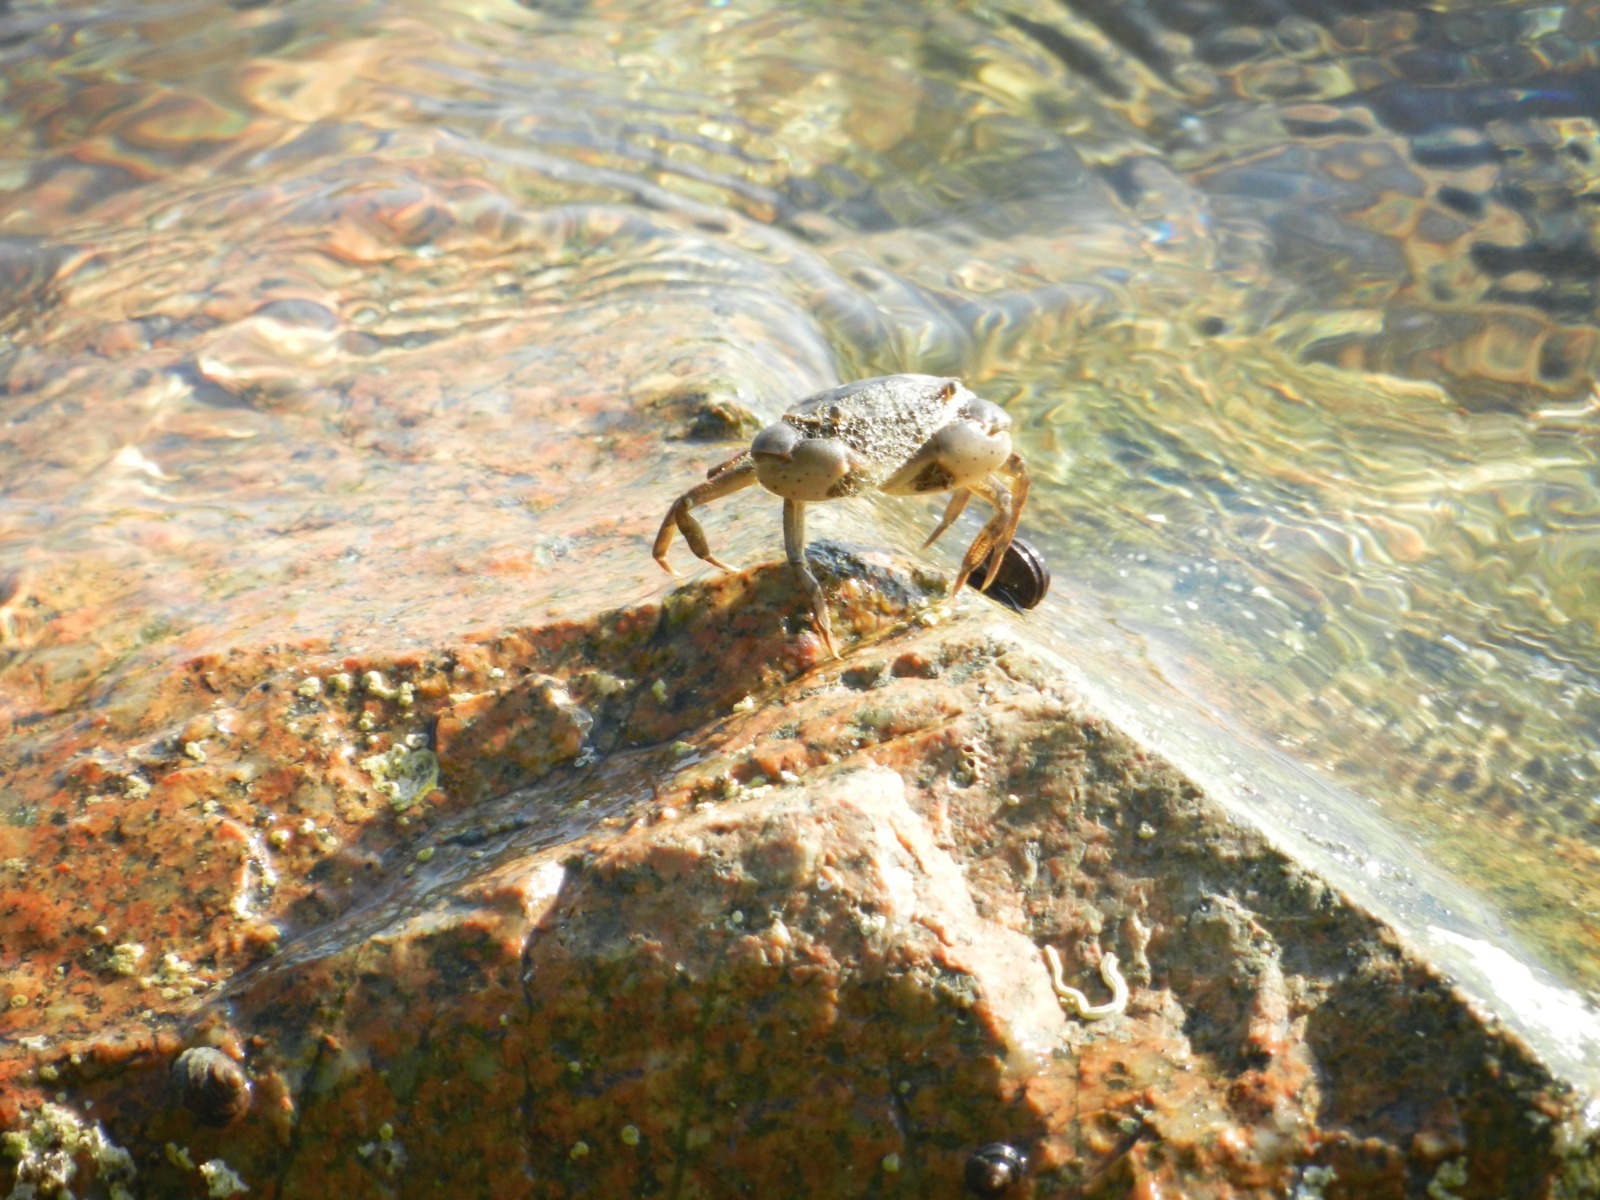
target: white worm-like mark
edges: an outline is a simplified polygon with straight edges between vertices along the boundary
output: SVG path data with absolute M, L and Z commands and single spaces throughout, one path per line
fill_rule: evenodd
M 1066 984 L 1063 978 L 1061 960 L 1053 946 L 1045 945 L 1043 952 L 1050 970 L 1054 991 L 1065 1007 L 1078 1017 L 1087 1020 L 1095 1020 L 1122 1013 L 1127 1006 L 1129 995 L 1127 984 L 1119 972 L 1116 957 L 1113 953 L 1104 953 L 1100 967 L 1101 977 L 1112 993 L 1111 1001 L 1098 1005 L 1091 1004 L 1082 992 Z

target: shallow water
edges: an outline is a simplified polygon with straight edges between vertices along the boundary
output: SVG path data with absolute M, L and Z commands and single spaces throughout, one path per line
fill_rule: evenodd
M 877 4 L 478 2 L 46 4 L 19 0 L 0 16 L 0 535 L 5 686 L 19 706 L 137 703 L 119 681 L 174 653 L 281 636 L 427 641 L 452 625 L 560 613 L 582 590 L 571 569 L 653 571 L 641 532 L 606 499 L 609 480 L 642 481 L 661 506 L 682 483 L 683 457 L 621 463 L 606 450 L 620 393 L 637 421 L 665 426 L 684 388 L 734 400 L 764 417 L 834 379 L 904 370 L 956 374 L 1012 412 L 1036 482 L 1024 529 L 1053 563 L 1057 597 L 1029 619 L 1069 656 L 1115 642 L 1091 674 L 1106 694 L 1173 695 L 1249 745 L 1281 791 L 1324 780 L 1305 822 L 1389 830 L 1376 874 L 1411 850 L 1482 898 L 1507 946 L 1592 997 L 1600 993 L 1600 500 L 1596 499 L 1594 156 L 1600 149 L 1600 9 L 1508 4 L 1399 9 L 1267 4 Z M 518 460 L 556 437 L 573 439 L 578 499 L 529 495 Z M 745 499 L 706 525 L 735 548 L 776 554 L 775 518 Z M 451 608 L 406 580 L 417 561 L 465 580 Z M 903 545 L 934 511 L 886 505 L 885 534 Z M 573 397 L 569 422 L 527 416 L 551 388 Z

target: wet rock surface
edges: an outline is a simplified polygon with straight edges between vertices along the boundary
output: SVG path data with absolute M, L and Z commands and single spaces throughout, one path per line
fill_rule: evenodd
M 806 628 L 804 597 L 782 565 L 690 584 L 663 601 L 378 663 L 259 657 L 188 662 L 161 686 L 188 720 L 164 737 L 60 764 L 74 787 L 117 804 L 70 804 L 29 830 L 36 857 L 71 867 L 7 895 L 6 944 L 27 938 L 35 979 L 5 1016 L 3 1116 L 22 1183 L 50 1156 L 77 1164 L 77 1186 L 173 1197 L 245 1183 L 258 1196 L 964 1195 L 971 1156 L 1001 1141 L 1027 1160 L 1015 1196 L 1537 1196 L 1585 1193 L 1574 1096 L 1379 924 L 1219 812 L 1184 778 L 1094 715 L 1056 681 L 1010 616 L 977 596 L 946 606 L 940 580 L 914 578 L 823 546 L 837 628 L 855 632 L 844 662 L 827 661 Z M 1115 953 L 1132 990 L 1124 1011 L 1091 1023 L 1072 1017 L 1054 997 L 1041 947 L 1059 950 L 1069 983 L 1103 1001 L 1100 961 Z M 365 732 L 386 759 L 436 750 L 438 787 L 412 798 L 376 788 L 378 769 L 324 750 Z M 121 916 L 115 933 L 82 927 L 84 897 L 106 894 Z M 94 810 L 118 813 L 117 856 L 73 853 L 99 835 Z M 129 1161 L 96 1166 L 102 1141 Z

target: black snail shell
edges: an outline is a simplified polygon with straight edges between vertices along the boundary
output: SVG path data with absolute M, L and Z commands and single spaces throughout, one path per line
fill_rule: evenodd
M 979 1197 L 1001 1197 L 1024 1178 L 1027 1170 L 1027 1157 L 1013 1146 L 1003 1143 L 993 1143 L 982 1147 L 972 1154 L 965 1164 L 964 1178 L 968 1190 Z
M 251 1102 L 251 1083 L 242 1065 L 214 1047 L 194 1047 L 183 1052 L 174 1063 L 172 1073 L 183 1103 L 202 1124 L 219 1128 L 233 1123 L 249 1109 Z
M 1020 537 L 1015 537 L 1008 548 L 992 586 L 982 594 L 1017 611 L 1034 608 L 1049 590 L 1051 579 L 1049 570 L 1038 550 Z M 992 552 L 968 576 L 966 585 L 979 589 L 987 573 L 992 557 Z

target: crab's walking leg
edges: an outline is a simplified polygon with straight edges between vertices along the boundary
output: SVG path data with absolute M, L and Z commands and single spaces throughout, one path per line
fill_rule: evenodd
M 953 493 L 945 511 L 938 524 L 920 548 L 925 550 L 932 546 L 945 531 L 950 527 L 963 511 L 972 493 L 964 487 L 958 489 Z
M 989 557 L 989 569 L 979 589 L 987 590 L 996 577 L 1003 559 L 1010 547 L 1030 488 L 1030 483 L 1025 464 L 1019 455 L 1013 453 L 985 482 L 970 485 L 971 490 L 994 506 L 997 511 L 981 530 L 965 554 L 952 594 L 957 591 L 976 567 Z
M 1004 557 L 1009 551 L 1019 524 L 1021 515 L 1030 491 L 1031 483 L 1024 459 L 1014 452 L 996 473 L 1010 479 L 1010 507 L 1006 514 L 1004 523 L 997 535 L 990 569 L 983 583 L 983 590 L 987 590 L 995 580 Z
M 830 615 L 821 586 L 805 561 L 804 503 L 786 499 L 784 503 L 784 534 L 787 559 L 809 595 L 815 620 L 830 655 L 836 660 L 840 657 L 832 636 Z
M 696 556 L 726 571 L 735 569 L 715 558 L 711 552 L 702 527 L 689 513 L 692 508 L 749 487 L 757 482 L 755 468 L 748 452 L 744 452 L 711 470 L 707 480 L 686 492 L 672 505 L 662 523 L 654 543 L 653 557 L 670 574 L 678 574 L 665 558 L 672 541 L 674 527 L 680 532 Z

